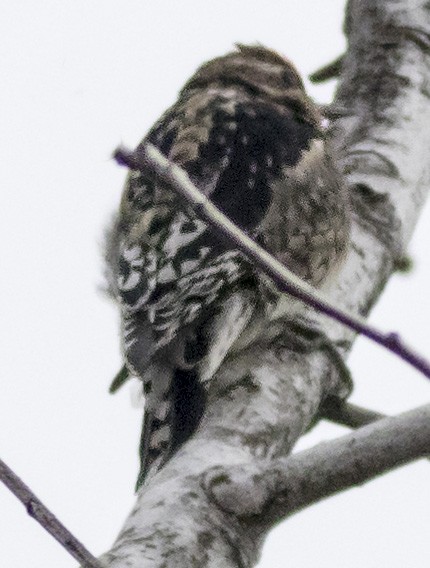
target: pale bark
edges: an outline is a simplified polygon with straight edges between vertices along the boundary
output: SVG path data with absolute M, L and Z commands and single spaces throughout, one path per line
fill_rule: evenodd
M 256 461 L 251 469 L 238 466 L 231 467 L 226 475 L 223 468 L 215 468 L 208 473 L 204 485 L 220 508 L 241 518 L 264 514 L 265 525 L 270 526 L 301 509 L 345 489 L 362 484 L 373 479 L 378 475 L 416 459 L 427 456 L 430 451 L 430 404 L 394 417 L 381 419 L 351 434 L 329 442 L 322 443 L 309 450 L 272 461 L 269 470 L 264 462 Z
M 108 568 L 119 568 L 191 566 L 217 568 L 252 566 L 257 562 L 263 540 L 275 519 L 314 502 L 330 493 L 327 482 L 311 491 L 295 484 L 293 505 L 284 506 L 287 483 L 281 473 L 299 462 L 303 477 L 317 458 L 330 463 L 334 449 L 339 448 L 346 462 L 341 489 L 360 481 L 352 465 L 363 459 L 381 434 L 382 446 L 393 451 L 392 462 L 386 466 L 370 461 L 366 466 L 366 479 L 429 451 L 428 434 L 404 454 L 390 443 L 390 423 L 377 425 L 383 430 L 375 437 L 374 425 L 360 431 L 361 443 L 342 448 L 342 439 L 297 456 L 287 457 L 295 442 L 312 423 L 323 400 L 330 394 L 347 394 L 349 386 L 342 378 L 339 368 L 325 350 L 291 348 L 288 336 L 280 335 L 275 342 L 255 346 L 222 365 L 211 390 L 208 409 L 197 433 L 137 497 L 137 502 L 111 550 L 102 557 Z M 347 22 L 349 44 L 335 104 L 343 111 L 332 130 L 334 143 L 351 190 L 354 220 L 351 249 L 344 269 L 329 291 L 330 298 L 354 314 L 367 315 L 410 238 L 429 183 L 430 125 L 430 60 L 429 56 L 430 4 L 422 0 L 358 0 L 349 3 Z M 311 315 L 346 355 L 354 338 L 354 333 L 323 316 Z M 418 418 L 394 423 L 405 441 L 411 423 L 421 432 L 422 414 Z M 221 488 L 228 486 L 228 495 L 239 495 L 234 513 L 229 512 Z M 236 472 L 258 471 L 258 475 L 234 476 Z M 268 515 L 266 506 L 268 502 L 276 513 Z M 286 483 L 269 483 L 275 476 Z M 254 497 L 264 494 L 263 500 Z

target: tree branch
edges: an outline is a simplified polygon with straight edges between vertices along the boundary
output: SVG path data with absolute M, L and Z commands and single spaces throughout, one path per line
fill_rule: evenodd
M 324 402 L 321 409 L 321 417 L 326 420 L 354 429 L 358 429 L 386 418 L 392 418 L 381 413 L 356 405 L 340 399 L 337 397 L 329 397 Z M 427 460 L 430 460 L 430 456 L 427 454 Z
M 266 464 L 255 463 L 253 468 L 237 466 L 226 471 L 222 468 L 215 468 L 206 475 L 205 484 L 212 497 L 224 511 L 242 518 L 257 515 L 264 515 L 266 522 L 270 525 L 303 508 L 341 491 L 364 483 L 381 474 L 420 458 L 424 457 L 430 453 L 430 404 L 394 417 L 385 418 L 338 439 L 319 444 L 313 448 L 273 462 L 269 471 Z
M 92 555 L 37 497 L 25 483 L 0 459 L 0 479 L 6 486 L 24 505 L 29 515 L 33 518 L 65 548 L 69 553 L 73 557 L 82 564 L 83 568 L 103 568 L 103 564 Z

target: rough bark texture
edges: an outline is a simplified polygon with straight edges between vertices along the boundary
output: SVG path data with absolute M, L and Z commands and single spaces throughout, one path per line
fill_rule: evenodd
M 138 496 L 137 501 L 113 547 L 101 558 L 109 568 L 164 567 L 235 568 L 255 565 L 265 535 L 275 520 L 326 495 L 327 488 L 320 487 L 320 494 L 310 495 L 298 486 L 293 500 L 286 507 L 282 483 L 262 483 L 261 479 L 283 479 L 280 470 L 297 457 L 286 457 L 296 441 L 312 423 L 323 400 L 330 394 L 347 395 L 348 387 L 333 359 L 323 350 L 292 347 L 287 333 L 269 345 L 261 344 L 222 365 L 211 392 L 208 410 L 197 433 Z M 355 313 L 366 315 L 376 300 L 410 237 L 429 182 L 430 130 L 422 126 L 430 124 L 429 84 L 430 74 L 430 2 L 414 0 L 352 0 L 348 6 L 346 28 L 349 43 L 335 103 L 343 112 L 332 128 L 333 140 L 351 190 L 354 220 L 351 251 L 344 269 L 328 294 L 340 305 Z M 354 337 L 350 331 L 322 316 L 312 316 L 346 354 Z M 220 488 L 227 483 L 230 493 L 238 493 L 245 516 L 230 512 L 214 498 L 214 486 Z M 301 455 L 303 469 L 325 451 L 327 460 L 332 458 L 329 444 Z M 360 444 L 353 444 L 344 457 L 352 466 L 360 457 Z M 345 468 L 347 480 L 341 487 L 352 485 L 357 479 L 354 468 Z M 235 477 L 237 469 L 259 474 Z M 399 454 L 390 467 L 404 462 L 406 458 Z M 421 455 L 424 450 L 420 448 L 407 459 Z M 267 515 L 266 505 L 271 502 L 273 514 Z M 264 506 L 254 496 L 262 493 Z M 373 475 L 384 469 L 375 465 Z M 400 429 L 407 428 L 407 420 Z
M 322 443 L 311 449 L 272 462 L 269 470 L 266 464 L 256 461 L 251 469 L 240 466 L 231 467 L 226 475 L 222 468 L 216 468 L 208 473 L 205 485 L 212 498 L 221 509 L 251 522 L 256 515 L 264 517 L 255 528 L 264 533 L 268 527 L 301 509 L 340 491 L 373 479 L 378 475 L 420 457 L 428 456 L 430 449 L 430 404 L 395 417 L 385 418 L 334 441 Z

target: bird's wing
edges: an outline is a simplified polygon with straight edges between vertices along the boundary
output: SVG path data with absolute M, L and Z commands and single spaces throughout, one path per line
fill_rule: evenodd
M 130 175 L 127 191 L 127 205 L 135 219 L 132 230 L 122 239 L 119 257 L 118 293 L 125 316 L 124 332 L 126 348 L 136 352 L 132 360 L 140 359 L 142 367 L 155 352 L 172 341 L 180 331 L 201 317 L 205 308 L 211 305 L 244 276 L 247 266 L 240 254 L 216 235 L 169 191 L 141 173 Z M 297 163 L 314 135 L 314 128 L 275 106 L 263 105 L 230 92 L 229 97 L 221 94 L 209 97 L 204 94 L 172 109 L 149 135 L 147 141 L 153 142 L 169 157 L 184 168 L 197 186 L 228 216 L 249 234 L 256 234 L 269 208 L 273 180 L 282 176 L 282 169 Z

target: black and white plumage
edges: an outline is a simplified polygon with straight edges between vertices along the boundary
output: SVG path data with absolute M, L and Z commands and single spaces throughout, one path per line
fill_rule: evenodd
M 149 471 L 156 471 L 196 429 L 204 410 L 205 384 L 213 375 L 227 354 L 240 349 L 256 339 L 267 323 L 287 312 L 292 299 L 276 292 L 265 277 L 254 270 L 244 257 L 216 235 L 153 176 L 131 170 L 125 187 L 119 213 L 108 236 L 107 257 L 109 286 L 120 307 L 122 326 L 122 346 L 127 372 L 142 378 L 146 404 L 141 446 L 141 468 L 138 487 Z M 318 111 L 305 93 L 302 81 L 291 63 L 276 53 L 261 46 L 238 46 L 237 51 L 204 64 L 183 88 L 176 103 L 158 121 L 141 144 L 151 142 L 173 161 L 185 169 L 197 187 L 237 224 L 295 273 L 313 285 L 321 287 L 336 270 L 345 253 L 349 230 L 349 215 L 346 191 L 325 146 Z

